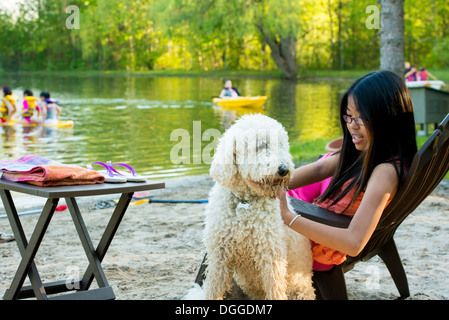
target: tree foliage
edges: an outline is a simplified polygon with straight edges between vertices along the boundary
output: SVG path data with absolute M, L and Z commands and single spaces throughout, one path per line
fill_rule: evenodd
M 379 47 L 380 33 L 378 29 L 368 29 L 365 24 L 367 18 L 366 7 L 379 4 L 372 0 L 155 0 L 23 0 L 15 13 L 0 7 L 0 70 L 18 71 L 39 70 L 120 70 L 137 71 L 159 69 L 200 70 L 281 70 L 286 77 L 293 78 L 300 69 L 379 69 Z M 405 59 L 418 66 L 433 67 L 449 67 L 449 2 L 445 0 L 406 0 L 404 6 L 404 21 Z M 76 5 L 80 11 L 80 29 L 67 29 L 65 22 L 69 15 L 65 10 L 68 5 Z

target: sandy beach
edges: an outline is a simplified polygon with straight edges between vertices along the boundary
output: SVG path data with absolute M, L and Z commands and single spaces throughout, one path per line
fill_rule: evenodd
M 109 282 L 119 300 L 181 299 L 191 287 L 204 254 L 204 247 L 201 241 L 204 217 L 205 203 L 144 203 L 139 205 L 130 205 L 107 254 L 102 264 Z M 398 229 L 395 238 L 408 278 L 412 300 L 449 299 L 449 236 L 449 183 L 443 182 Z M 87 261 L 69 214 L 66 210 L 55 213 L 35 260 L 38 269 L 44 282 L 54 281 L 81 276 L 87 266 Z M 353 300 L 389 300 L 398 298 L 398 292 L 383 262 L 377 257 L 365 263 L 360 263 L 346 275 L 349 298 Z M 214 182 L 206 176 L 195 176 L 166 181 L 167 189 L 150 192 L 154 199 L 183 200 L 205 200 Z M 118 196 L 79 198 L 79 205 L 94 244 L 98 242 L 113 210 L 109 208 L 92 210 L 99 201 L 118 199 Z M 0 295 L 2 296 L 12 280 L 20 259 L 16 242 L 0 243 Z M 40 208 L 41 199 L 12 194 L 19 212 Z M 31 234 L 39 215 L 33 214 L 20 217 L 28 238 Z M 7 219 L 3 217 L 0 221 L 0 232 L 12 233 Z M 4 214 L 2 204 L 0 214 Z

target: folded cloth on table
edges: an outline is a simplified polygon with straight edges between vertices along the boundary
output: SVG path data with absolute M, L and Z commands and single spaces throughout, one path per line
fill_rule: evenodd
M 17 182 L 23 182 L 39 186 L 73 185 L 103 183 L 105 179 L 103 175 L 95 171 L 90 170 L 74 165 L 64 165 L 53 160 L 38 156 L 25 156 L 13 161 L 0 161 L 0 170 L 2 174 L 1 178 L 5 180 Z

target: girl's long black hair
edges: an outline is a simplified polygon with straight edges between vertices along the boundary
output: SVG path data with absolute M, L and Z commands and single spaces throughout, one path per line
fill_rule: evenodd
M 369 73 L 355 81 L 343 95 L 340 106 L 340 119 L 343 132 L 343 143 L 340 151 L 340 159 L 330 184 L 323 194 L 317 199 L 318 203 L 322 202 L 326 199 L 332 199 L 334 204 L 338 202 L 352 189 L 356 190 L 351 202 L 345 210 L 350 207 L 355 200 L 365 188 L 374 168 L 381 163 L 389 162 L 393 163 L 399 178 L 398 189 L 402 185 L 414 155 L 417 151 L 415 127 L 412 102 L 410 95 L 403 79 L 391 71 L 378 71 Z M 343 118 L 347 111 L 348 97 L 353 97 L 357 110 L 364 122 L 370 137 L 370 142 L 367 150 L 358 151 L 352 141 L 352 137 Z M 350 181 L 348 185 L 342 190 L 343 186 L 346 181 Z

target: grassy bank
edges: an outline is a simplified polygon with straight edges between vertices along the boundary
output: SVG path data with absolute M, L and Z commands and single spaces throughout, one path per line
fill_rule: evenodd
M 307 142 L 293 141 L 290 144 L 290 151 L 293 157 L 293 160 L 296 166 L 299 166 L 316 161 L 319 155 L 329 153 L 325 148 L 326 145 L 330 140 L 322 138 Z M 416 139 L 418 149 L 427 141 L 430 136 L 418 136 Z M 449 171 L 444 179 L 449 181 Z
M 331 140 L 328 139 L 322 138 L 306 142 L 296 141 L 290 141 L 290 151 L 293 157 L 295 165 L 301 165 L 315 161 L 320 154 L 324 154 L 328 152 L 325 148 L 326 144 Z M 418 149 L 427 141 L 430 136 L 418 136 L 416 139 Z
M 348 79 L 356 79 L 374 70 L 301 70 L 298 76 L 299 79 L 305 79 L 309 78 L 314 79 L 337 79 L 341 78 Z M 429 72 L 437 78 L 437 79 L 449 84 L 449 69 L 430 69 Z
M 290 152 L 293 156 L 293 160 L 296 166 L 300 166 L 314 161 L 317 159 L 320 154 L 324 154 L 328 152 L 325 148 L 326 145 L 330 140 L 322 138 L 314 140 L 305 142 L 297 141 L 292 141 L 290 144 Z

